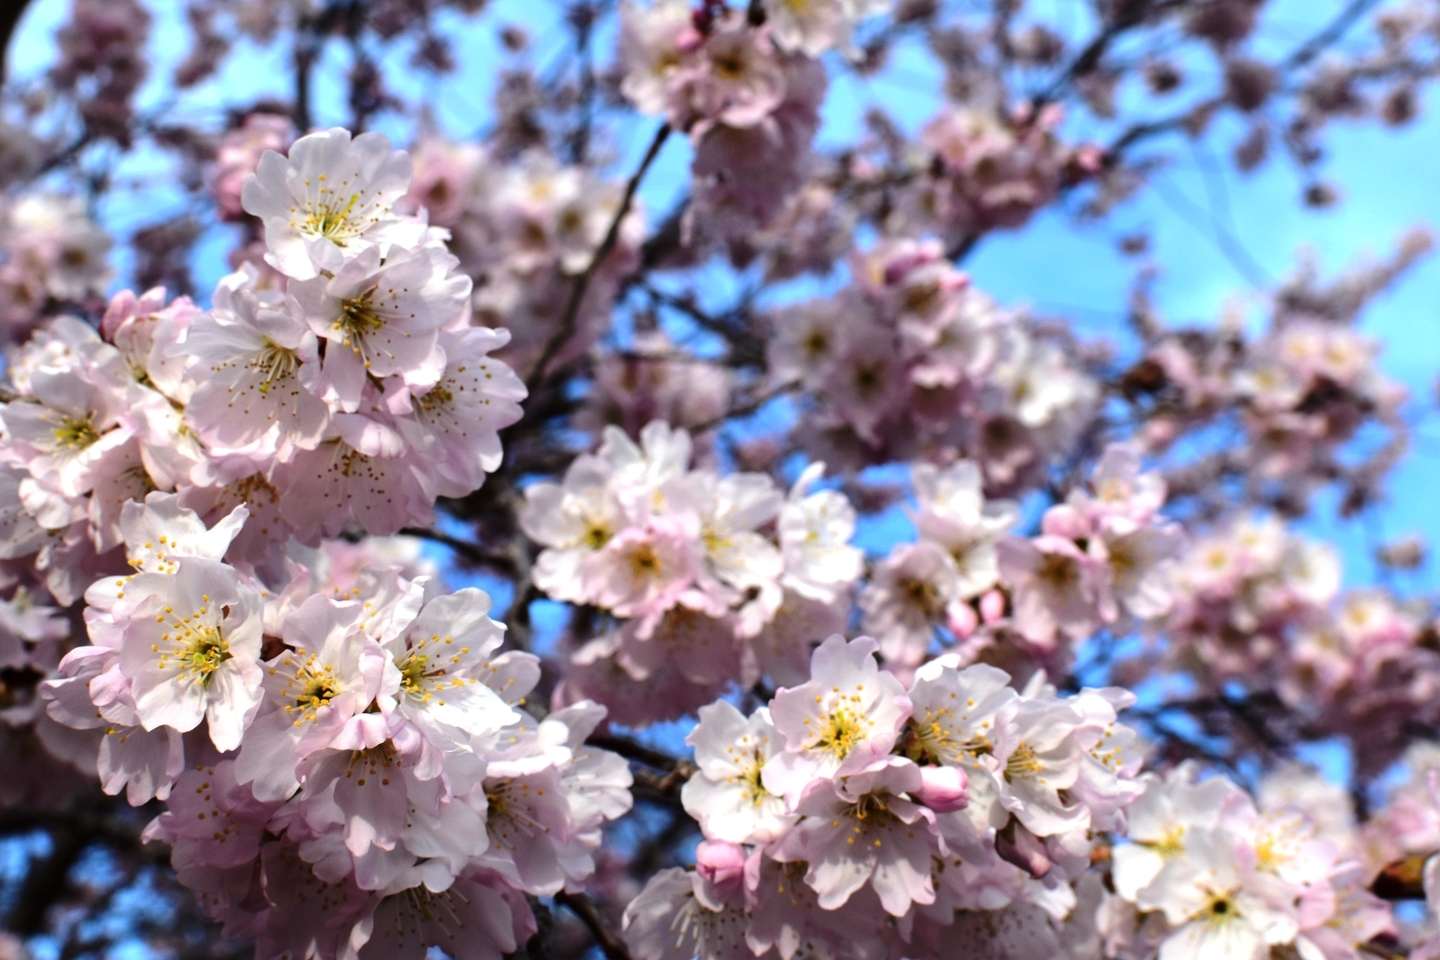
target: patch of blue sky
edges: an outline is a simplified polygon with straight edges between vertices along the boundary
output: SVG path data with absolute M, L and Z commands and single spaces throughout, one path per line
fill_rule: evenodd
M 1119 253 L 1118 239 L 1143 230 L 1152 244 L 1144 263 L 1158 267 L 1147 287 L 1161 316 L 1175 324 L 1211 325 L 1233 303 L 1257 326 L 1264 316 L 1262 288 L 1294 270 L 1298 250 L 1310 250 L 1329 276 L 1367 255 L 1384 256 L 1405 229 L 1440 222 L 1440 183 L 1428 159 L 1440 152 L 1440 117 L 1423 112 L 1416 122 L 1398 131 L 1337 121 L 1324 130 L 1324 177 L 1340 186 L 1342 202 L 1331 210 L 1312 210 L 1298 202 L 1307 178 L 1280 156 L 1250 175 L 1228 168 L 1227 154 L 1245 133 L 1244 123 L 1223 118 L 1111 217 L 1097 223 L 1079 220 L 1072 200 L 1043 212 L 1022 230 L 988 236 L 964 264 L 977 285 L 1005 303 L 1069 318 L 1089 337 L 1116 336 L 1140 263 Z M 1379 366 L 1413 393 L 1407 416 L 1417 427 L 1412 453 L 1390 477 L 1387 501 L 1362 523 L 1338 520 L 1330 496 L 1301 528 L 1336 544 L 1345 562 L 1347 585 L 1372 583 L 1378 574 L 1369 554 L 1376 542 L 1410 531 L 1438 539 L 1440 519 L 1430 507 L 1440 449 L 1432 388 L 1440 362 L 1440 328 L 1436 315 L 1440 258 L 1425 259 L 1364 315 L 1360 329 L 1386 346 Z M 478 19 L 441 13 L 436 29 L 455 44 L 457 71 L 438 80 L 408 71 L 409 45 L 380 44 L 367 51 L 390 68 L 396 92 L 427 104 L 426 121 L 449 136 L 472 137 L 493 125 L 496 72 L 508 59 L 496 38 L 500 25 L 517 24 L 532 38 L 528 59 L 547 76 L 575 55 L 561 2 L 497 0 Z M 913 136 L 943 104 L 941 68 L 912 36 L 898 42 L 885 69 L 867 78 L 831 71 L 834 80 L 822 110 L 821 147 L 854 142 L 869 108 L 884 108 L 902 129 Z M 185 96 L 185 111 L 215 112 L 224 104 L 291 96 L 288 46 L 241 42 L 216 76 Z M 102 208 L 102 219 L 122 237 L 158 219 L 155 212 L 180 213 L 183 199 L 163 158 L 143 152 L 112 171 L 118 181 L 137 180 L 141 189 Z M 1280 0 L 1270 6 L 1254 44 L 1265 53 L 1293 51 L 1340 7 L 1334 1 Z M 39 76 L 54 58 L 53 33 L 68 13 L 68 0 L 40 0 L 29 7 L 12 55 L 16 77 Z M 597 125 L 597 151 L 612 177 L 623 178 L 637 166 L 659 120 L 608 114 Z M 161 0 L 150 50 L 155 69 L 140 99 L 142 113 L 166 105 L 165 77 L 186 51 L 180 2 Z M 690 148 L 680 136 L 672 136 L 638 194 L 652 223 L 674 208 L 687 191 Z M 329 42 L 315 72 L 314 115 L 318 125 L 347 122 L 344 81 L 351 55 L 341 42 Z M 718 309 L 733 303 L 753 277 L 712 266 L 683 281 L 658 277 L 655 284 L 669 293 L 691 293 L 703 307 Z M 1028 9 L 1072 39 L 1086 36 L 1095 24 L 1085 6 L 1060 0 L 1034 0 Z M 219 277 L 234 231 L 222 226 L 208 232 L 197 249 L 197 286 L 204 292 Z M 911 533 L 904 512 L 897 507 L 862 523 L 859 540 L 873 555 Z M 728 430 L 738 440 L 785 427 L 799 414 L 792 403 L 781 399 Z M 830 292 L 845 279 L 843 268 L 830 278 L 789 283 L 760 302 L 766 307 Z M 1073 115 L 1066 125 L 1067 138 L 1104 140 L 1114 126 Z M 558 605 L 541 603 L 534 610 L 537 639 L 557 632 L 563 617 Z M 616 30 L 612 19 L 597 29 L 592 48 L 599 66 L 610 61 Z M 416 128 L 392 114 L 380 114 L 374 126 L 404 142 Z M 1434 590 L 1434 568 L 1396 579 L 1402 590 Z M 1180 63 L 1192 77 L 1214 76 L 1209 56 L 1197 56 Z M 1131 81 L 1116 93 L 1127 106 L 1142 96 Z M 497 579 L 481 578 L 497 595 L 497 612 L 509 603 Z M 1185 102 L 1181 97 L 1151 107 L 1159 116 Z M 1338 755 L 1326 754 L 1326 770 L 1340 772 Z M 130 266 L 121 258 L 116 264 L 122 281 Z M 696 336 L 702 352 L 719 346 Z

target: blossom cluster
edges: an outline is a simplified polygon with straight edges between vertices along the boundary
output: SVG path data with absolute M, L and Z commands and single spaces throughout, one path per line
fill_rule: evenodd
M 578 957 L 593 945 L 613 960 L 1440 960 L 1440 752 L 1420 742 L 1440 735 L 1440 626 L 1433 601 L 1402 593 L 1423 547 L 1385 552 L 1386 589 L 1344 589 L 1336 554 L 1287 527 L 1334 494 L 1342 518 L 1378 503 L 1415 419 L 1358 323 L 1360 311 L 1429 245 L 1412 232 L 1393 258 L 1321 284 L 1311 263 L 1265 294 L 1263 327 L 1236 308 L 1205 328 L 1165 328 L 1148 299 L 1162 244 L 1141 227 L 1114 238 L 1137 268 L 1124 338 L 1111 343 L 987 296 L 960 269 L 978 243 L 1057 211 L 1098 219 L 1187 151 L 1204 164 L 1230 134 L 1241 171 L 1283 147 L 1317 207 L 1337 199 L 1320 174 L 1322 125 L 1369 112 L 1403 124 L 1440 70 L 1438 17 L 1405 0 L 1354 3 L 1294 39 L 1256 35 L 1273 19 L 1263 0 L 1108 1 L 1074 24 L 1040 4 L 959 2 L 887 0 L 650 0 L 569 4 L 541 36 L 497 22 L 494 82 L 473 86 L 463 23 L 484 0 L 198 0 L 153 22 L 145 0 L 75 0 L 48 73 L 9 79 L 0 129 L 0 771 L 3 822 L 56 842 L 0 883 L 0 960 L 24 960 L 32 944 L 61 957 L 116 953 L 115 931 L 168 955 L 218 955 L 217 936 L 254 942 L 257 960 Z M 231 51 L 293 66 L 292 98 L 235 102 Z M 313 127 L 342 102 L 353 128 L 414 131 L 409 153 L 376 134 Z M 150 840 L 169 846 L 171 871 L 131 853 Z M 494 91 L 489 122 L 473 131 L 474 90 Z M 120 917 L 139 889 L 169 908 Z M 489 590 L 443 587 L 442 563 Z M 1292 762 L 1318 745 L 1330 779 Z M 229 276 L 204 260 L 228 242 Z M 137 291 L 113 294 L 111 260 Z
M 1062 188 L 1099 173 L 1102 159 L 1100 151 L 1092 145 L 1068 146 L 1058 135 L 1064 112 L 1054 103 L 1037 110 L 1028 103 L 1007 112 L 980 101 L 946 106 L 921 132 L 920 142 L 928 152 L 926 166 L 903 191 L 886 226 L 895 235 L 934 232 L 957 241 L 998 229 L 1013 229 L 1023 225 L 1036 211 L 1051 203 Z
M 1440 765 L 1440 753 L 1432 742 L 1413 743 L 1404 756 L 1407 778 L 1392 786 L 1383 804 L 1360 829 L 1360 858 L 1364 868 L 1364 877 L 1378 887 L 1385 881 L 1385 874 L 1392 872 L 1420 880 L 1426 908 L 1423 918 L 1397 915 L 1396 922 L 1401 943 L 1409 948 L 1408 956 L 1420 960 L 1433 960 L 1440 955 L 1440 857 L 1435 851 L 1440 848 Z
M 638 446 L 616 427 L 608 427 L 597 453 L 577 456 L 560 483 L 542 482 L 529 486 L 519 520 L 526 533 L 542 547 L 534 566 L 534 583 L 552 599 L 599 608 L 611 620 L 608 629 L 574 649 L 559 697 L 588 697 L 608 706 L 618 721 L 634 725 L 682 716 L 715 699 L 734 679 L 750 684 L 765 674 L 782 683 L 804 679 L 813 643 L 845 625 L 851 587 L 861 574 L 861 552 L 850 544 L 856 513 L 841 492 L 814 488 L 824 464 L 811 465 L 786 495 L 767 474 L 739 473 L 722 476 L 712 469 L 690 469 L 692 442 L 687 433 L 656 420 L 643 428 Z
M 988 491 L 1012 492 L 1031 482 L 1044 463 L 1071 447 L 1097 402 L 1097 384 L 1068 358 L 1060 344 L 1032 333 L 1019 316 L 998 307 L 947 260 L 940 245 L 932 241 L 887 241 L 854 258 L 852 283 L 833 297 L 804 302 L 775 313 L 767 349 L 768 374 L 777 385 L 797 385 L 813 398 L 811 415 L 799 433 L 807 450 L 846 468 L 897 460 L 970 458 L 981 466 Z
M 849 25 L 864 16 L 866 4 L 852 0 L 823 0 L 802 6 L 778 3 L 758 26 L 746 11 L 708 4 L 696 15 L 687 0 L 659 0 L 649 6 L 623 5 L 619 57 L 623 76 L 621 91 L 640 111 L 664 116 L 671 128 L 687 133 L 694 145 L 693 171 L 695 199 L 688 218 L 703 239 L 734 240 L 769 222 L 804 181 L 826 86 L 825 69 L 811 57 L 848 36 Z
M 617 426 L 630 436 L 638 436 L 644 427 L 655 419 L 698 434 L 724 419 L 734 379 L 727 367 L 680 354 L 672 340 L 661 330 L 638 333 L 631 349 L 625 353 L 604 353 L 596 358 L 590 394 L 572 420 L 576 428 L 598 435 L 607 424 Z
M 1230 475 L 1243 463 L 1247 492 L 1292 512 L 1303 509 L 1316 489 L 1338 477 L 1348 477 L 1356 507 L 1364 504 L 1373 485 L 1394 460 L 1395 452 L 1388 444 L 1370 461 L 1351 467 L 1339 454 L 1365 424 L 1378 425 L 1393 435 L 1400 430 L 1400 409 L 1408 391 L 1386 377 L 1377 369 L 1378 345 L 1349 326 L 1350 315 L 1323 316 L 1306 301 L 1318 291 L 1292 291 L 1298 305 L 1279 297 L 1269 331 L 1250 343 L 1239 334 L 1239 317 L 1226 317 L 1218 334 L 1194 335 L 1189 331 L 1159 336 L 1126 383 L 1132 395 L 1143 395 L 1150 414 L 1143 430 L 1143 442 L 1153 450 L 1167 449 L 1188 432 L 1215 421 L 1223 411 L 1234 411 L 1245 441 L 1220 458 L 1219 469 Z
M 523 706 L 539 678 L 539 660 L 526 652 L 500 652 L 505 627 L 489 618 L 490 598 L 477 588 L 444 594 L 424 576 L 408 579 L 397 566 L 366 568 L 342 591 L 295 564 L 286 588 L 274 593 L 223 560 L 250 517 L 243 505 L 209 528 L 173 494 L 156 492 L 124 507 L 120 521 L 132 574 L 99 579 L 86 592 L 85 618 L 91 644 L 73 649 L 43 688 L 51 718 L 88 736 L 102 786 L 138 805 L 156 797 L 167 803 L 145 836 L 170 843 L 176 874 L 229 936 L 256 939 L 258 956 L 367 957 L 419 956 L 433 945 L 461 958 L 497 958 L 516 949 L 535 929 L 524 895 L 548 895 L 582 882 L 592 871 L 602 823 L 629 810 L 631 776 L 623 758 L 583 745 L 605 711 L 587 701 L 536 719 Z
M 1189 546 L 1176 571 L 1177 603 L 1167 619 L 1166 629 L 1177 638 L 1169 653 L 1181 668 L 1191 670 L 1211 689 L 1233 678 L 1274 677 L 1275 664 L 1283 652 L 1289 625 L 1324 609 L 1336 597 L 1340 582 L 1340 566 L 1334 551 L 1326 545 L 1291 534 L 1279 519 L 1264 514 L 1236 518 L 1199 538 Z
M 1069 668 L 1075 644 L 1106 628 L 1121 634 L 1136 626 L 1154 623 L 1172 607 L 1175 562 L 1185 540 L 1178 526 L 1158 513 L 1166 497 L 1165 482 L 1156 472 L 1143 470 L 1139 453 L 1133 446 L 1111 445 L 1098 460 L 1088 486 L 1075 488 L 1064 502 L 1045 510 L 1035 537 L 1014 535 L 1020 511 L 1016 502 L 985 498 L 982 470 L 971 461 L 959 461 L 942 470 L 923 462 L 911 467 L 917 541 L 897 545 L 874 568 L 859 601 L 865 629 L 878 638 L 889 668 L 906 676 L 941 647 L 951 646 L 967 661 L 1000 662 L 1026 678 L 1038 668 L 1059 672 Z
M 1077 905 L 1073 882 L 1089 871 L 1095 835 L 1123 826 L 1125 809 L 1141 792 L 1135 733 L 1115 719 L 1132 698 L 1119 689 L 1087 690 L 1063 699 L 1041 677 L 1017 691 L 1004 672 L 981 664 L 962 668 L 952 654 L 926 663 L 908 688 L 876 663 L 874 640 L 834 637 L 815 650 L 809 681 L 781 691 L 747 718 L 725 701 L 704 708 L 691 737 L 699 770 L 683 790 L 684 805 L 704 833 L 693 873 L 678 869 L 659 873 L 626 910 L 626 940 L 639 960 L 681 957 L 793 956 L 797 951 L 835 957 L 965 956 L 964 950 L 989 942 L 977 913 L 1052 931 Z
M 1135 675 L 1154 668 L 1190 676 L 1205 694 L 1237 687 L 1250 692 L 1271 691 L 1315 729 L 1364 739 L 1367 749 L 1356 760 L 1360 769 L 1376 773 L 1401 757 L 1414 724 L 1436 722 L 1435 702 L 1440 686 L 1440 658 L 1429 641 L 1434 629 L 1424 608 L 1373 588 L 1341 592 L 1341 565 L 1332 547 L 1291 534 L 1277 517 L 1260 514 L 1239 517 L 1194 540 L 1173 565 L 1171 610 L 1147 628 L 1168 638 L 1170 643 L 1127 668 Z
M 233 547 L 230 560 L 277 586 L 286 578 L 282 555 L 289 537 L 311 544 L 352 527 L 377 536 L 432 522 L 436 497 L 468 495 L 501 463 L 499 430 L 519 419 L 524 386 L 510 368 L 490 355 L 509 341 L 505 331 L 470 326 L 470 280 L 457 273 L 442 232 L 394 209 L 410 184 L 410 160 L 377 133 L 356 137 L 338 129 L 303 137 L 284 156 L 268 151 L 243 187 L 243 204 L 264 223 L 267 270 L 248 265 L 219 282 L 209 311 L 182 297 L 167 304 L 164 289 L 115 295 L 97 331 L 69 315 L 50 321 L 12 357 L 8 373 L 13 396 L 0 410 L 5 430 L 0 447 L 6 559 L 30 557 L 52 595 L 67 605 L 102 571 L 122 567 L 120 518 L 124 504 L 153 490 L 170 491 L 212 523 L 244 504 L 252 516 Z
M 60 56 L 54 75 L 56 86 L 76 93 L 76 105 L 88 135 L 112 140 L 124 147 L 130 146 L 135 113 L 134 97 L 148 72 L 150 59 L 143 53 L 152 22 L 151 13 L 136 0 L 76 0 L 69 21 L 56 35 Z
M 7 341 L 22 341 L 38 324 L 50 304 L 82 304 L 102 294 L 112 275 L 106 259 L 113 243 L 107 233 L 87 217 L 81 200 L 48 193 L 36 193 L 17 197 L 12 201 L 0 200 L 0 313 L 0 327 Z
M 1273 784 L 1268 797 L 1262 789 L 1260 805 L 1222 776 L 1198 781 L 1194 767 L 1184 763 L 1162 777 L 1146 774 L 1144 794 L 1129 807 L 1129 841 L 1114 848 L 1112 873 L 1116 896 L 1106 908 L 1105 935 L 1108 956 L 1128 959 L 1158 955 L 1166 960 L 1263 956 L 1287 946 L 1301 957 L 1334 958 L 1358 956 L 1357 948 L 1380 935 L 1396 932 L 1389 906 L 1369 891 L 1362 865 L 1355 859 L 1354 834 L 1343 792 L 1338 804 L 1314 783 Z M 1327 823 L 1317 819 L 1326 809 L 1342 811 L 1339 822 Z
M 474 280 L 473 307 L 476 324 L 512 330 L 514 338 L 501 353 L 515 368 L 528 370 L 548 341 L 559 333 L 573 279 L 584 273 L 588 278 L 584 298 L 576 305 L 573 326 L 554 357 L 558 361 L 572 360 L 590 348 L 606 328 L 620 282 L 636 261 L 644 216 L 634 206 L 620 219 L 613 247 L 601 261 L 591 264 L 622 204 L 621 187 L 603 180 L 588 167 L 564 166 L 539 152 L 525 155 L 514 164 L 472 145 L 459 145 L 436 138 L 424 138 L 412 150 L 416 172 L 404 201 L 409 208 L 427 210 L 430 223 L 449 231 L 448 248 L 459 261 L 457 269 Z

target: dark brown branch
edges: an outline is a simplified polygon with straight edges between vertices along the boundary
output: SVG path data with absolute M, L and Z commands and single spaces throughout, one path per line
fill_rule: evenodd
M 650 799 L 672 803 L 679 799 L 683 788 L 697 769 L 691 764 L 685 763 L 668 773 L 658 774 L 650 770 L 640 769 L 633 771 L 635 794 Z
M 647 747 L 631 739 L 610 734 L 592 734 L 587 741 L 590 745 L 619 754 L 627 759 L 638 762 L 659 770 L 670 771 L 683 766 L 694 767 L 690 762 Z
M 674 296 L 642 280 L 636 283 L 654 303 L 680 312 L 706 331 L 724 339 L 728 345 L 730 359 L 740 364 L 760 364 L 764 361 L 765 341 L 757 336 L 746 321 L 749 306 L 746 300 L 722 314 L 713 316 L 700 308 L 689 294 Z
M 608 734 L 594 734 L 586 740 L 590 745 L 616 753 L 631 761 L 653 769 L 637 769 L 633 771 L 634 781 L 637 794 L 656 800 L 672 803 L 677 800 L 684 785 L 699 770 L 693 762 L 671 756 L 627 738 Z
M 1349 29 L 1371 9 L 1379 5 L 1379 0 L 1352 0 L 1329 24 L 1291 53 L 1283 63 L 1283 68 L 1293 68 L 1306 65 L 1332 45 L 1340 40 Z
M 411 527 L 402 529 L 399 533 L 444 545 L 474 565 L 496 568 L 507 573 L 514 573 L 515 568 L 514 558 L 508 554 L 491 551 L 473 543 L 446 534 L 437 530 Z
M 62 826 L 48 831 L 52 849 L 47 856 L 31 864 L 18 894 L 5 918 L 4 929 L 25 937 L 36 935 L 44 931 L 51 906 L 58 902 L 69 885 L 70 872 L 85 850 L 85 837 L 81 831 L 72 826 Z
M 1404 858 L 1388 865 L 1377 875 L 1370 888 L 1373 893 L 1383 899 L 1392 901 L 1425 899 L 1424 880 L 1424 866 L 1430 855 L 1420 854 Z
M 946 257 L 958 264 L 965 259 L 974 248 L 983 235 L 979 233 L 968 233 L 946 249 Z
M 799 384 L 786 384 L 779 387 L 758 393 L 748 400 L 729 409 L 724 413 L 709 420 L 692 425 L 688 429 L 692 434 L 698 435 L 714 429 L 729 420 L 741 418 L 754 414 L 771 401 L 799 389 Z
M 612 220 L 605 236 L 586 267 L 575 279 L 557 330 L 547 342 L 525 380 L 532 396 L 544 378 L 550 363 L 574 333 L 580 307 L 594 274 L 616 245 L 623 222 L 631 208 L 640 184 L 669 136 L 671 129 L 667 123 L 658 129 L 639 167 L 627 182 L 621 203 Z
M 1183 5 L 1173 1 L 1151 5 L 1142 1 L 1122 5 L 1116 16 L 1099 31 L 1070 64 L 1034 102 L 1038 105 L 1055 100 L 1070 83 L 1096 70 L 1112 43 L 1123 34 L 1170 8 Z
M 325 34 L 333 27 L 332 21 L 339 11 L 339 6 L 325 8 L 318 13 L 301 16 L 296 26 L 293 56 L 294 84 L 294 100 L 292 117 L 296 128 L 301 135 L 308 133 L 313 123 L 311 107 L 311 77 L 313 66 L 321 51 Z
M 583 893 L 570 893 L 562 891 L 554 896 L 555 903 L 568 909 L 589 929 L 597 945 L 609 960 L 633 960 L 625 943 L 609 926 L 593 902 Z

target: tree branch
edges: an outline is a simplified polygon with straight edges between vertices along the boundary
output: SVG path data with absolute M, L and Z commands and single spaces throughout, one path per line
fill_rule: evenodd
M 1354 23 L 1370 10 L 1379 4 L 1379 0 L 1353 0 L 1329 24 L 1290 54 L 1283 63 L 1283 68 L 1293 68 L 1306 65 L 1333 44 L 1339 41 Z
M 497 568 L 508 573 L 516 571 L 513 556 L 488 550 L 476 544 L 449 535 L 434 529 L 408 527 L 398 531 L 403 535 L 411 536 L 444 545 L 473 564 Z
M 611 222 L 608 231 L 583 272 L 575 279 L 557 330 L 546 344 L 526 378 L 527 387 L 532 396 L 543 379 L 550 363 L 574 333 L 580 306 L 594 274 L 616 245 L 621 227 L 633 204 L 634 198 L 640 184 L 671 132 L 670 126 L 666 123 L 657 130 L 639 167 L 626 184 L 622 201 Z
M 590 745 L 616 753 L 626 758 L 660 770 L 671 771 L 681 767 L 694 767 L 690 761 L 673 757 L 665 753 L 645 746 L 631 739 L 610 734 L 593 734 L 586 740 Z
M 609 926 L 593 902 L 583 893 L 570 893 L 562 891 L 555 895 L 554 900 L 556 904 L 567 908 L 588 928 L 601 950 L 609 960 L 633 960 L 625 943 Z

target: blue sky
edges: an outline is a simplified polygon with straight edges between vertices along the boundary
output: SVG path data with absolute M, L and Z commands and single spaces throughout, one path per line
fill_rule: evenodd
M 1364 254 L 1384 256 L 1403 232 L 1414 225 L 1440 225 L 1440 118 L 1423 112 L 1418 122 L 1400 131 L 1341 123 L 1326 130 L 1326 178 L 1340 185 L 1343 203 L 1327 211 L 1306 210 L 1298 200 L 1304 182 L 1282 159 L 1249 176 L 1226 169 L 1225 155 L 1240 135 L 1239 126 L 1219 124 L 1201 144 L 1178 150 L 1178 162 L 1106 222 L 1079 226 L 1061 210 L 1045 212 L 1024 230 L 988 237 L 966 264 L 976 283 L 1009 304 L 1026 303 L 1047 314 L 1070 316 L 1086 332 L 1102 336 L 1122 318 L 1136 264 L 1119 254 L 1116 239 L 1141 228 L 1151 234 L 1152 261 L 1162 267 L 1151 289 L 1161 315 L 1172 322 L 1209 323 L 1235 298 L 1253 306 L 1259 302 L 1250 280 L 1222 251 L 1206 219 L 1212 198 L 1232 234 L 1264 276 L 1279 280 L 1291 271 L 1302 248 L 1312 250 L 1326 272 L 1335 272 Z M 1423 261 L 1365 316 L 1361 329 L 1385 344 L 1381 368 L 1411 389 L 1410 416 L 1419 423 L 1414 450 L 1390 482 L 1390 500 L 1368 533 L 1355 524 L 1339 524 L 1323 509 L 1307 528 L 1340 544 L 1352 584 L 1373 579 L 1366 537 L 1418 532 L 1440 540 L 1440 515 L 1430 509 L 1429 494 L 1440 482 L 1440 426 L 1435 423 L 1434 383 L 1440 367 L 1440 256 Z M 461 53 L 458 73 L 439 82 L 401 76 L 400 92 L 429 103 L 436 125 L 451 135 L 471 135 L 485 128 L 497 65 L 505 58 L 495 38 L 497 25 L 518 23 L 532 35 L 531 61 L 547 72 L 572 54 L 556 0 L 498 0 L 473 21 L 443 13 L 439 23 Z M 876 103 L 892 110 L 903 127 L 916 130 L 936 108 L 935 71 L 925 58 L 903 49 L 886 71 L 871 79 L 843 77 L 831 85 L 820 141 L 835 144 L 853 137 L 864 109 Z M 284 48 L 259 49 L 244 41 L 219 74 L 188 98 L 182 112 L 213 115 L 220 104 L 289 94 L 288 59 Z M 53 32 L 68 14 L 69 0 L 34 0 L 11 50 L 15 77 L 36 76 L 54 57 Z M 181 207 L 155 157 L 130 160 L 124 173 L 147 181 L 146 203 L 117 202 L 102 213 L 120 235 Z M 154 0 L 158 16 L 150 51 L 158 69 L 141 96 L 142 109 L 164 102 L 163 75 L 186 50 L 179 0 Z M 1266 42 L 1285 50 L 1313 31 L 1339 3 L 1279 0 L 1261 30 Z M 673 137 L 640 195 L 649 211 L 665 211 L 684 187 L 689 148 Z M 346 51 L 331 43 L 316 73 L 316 122 L 341 122 Z M 618 175 L 632 168 L 655 123 L 642 117 L 611 130 L 606 141 Z M 1055 9 L 1067 31 L 1080 36 L 1089 27 L 1081 5 L 1060 0 L 1036 0 L 1030 7 Z M 201 287 L 218 276 L 227 240 L 218 234 L 202 253 Z M 377 51 L 386 62 L 402 66 L 409 49 Z M 597 40 L 603 61 L 613 37 L 602 31 Z M 380 126 L 402 140 L 409 131 L 382 121 Z M 1413 586 L 1433 587 L 1432 571 Z

